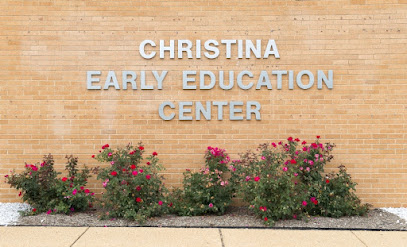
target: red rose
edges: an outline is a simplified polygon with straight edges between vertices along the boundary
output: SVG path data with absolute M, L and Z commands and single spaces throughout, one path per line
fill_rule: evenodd
M 148 162 L 145 164 L 149 165 L 152 163 Z
M 295 141 L 298 142 L 301 140 L 298 138 L 296 138 Z
M 294 138 L 290 137 L 287 139 L 289 142 L 293 141 L 293 139 Z
M 123 168 L 122 171 L 125 172 L 126 172 L 126 169 Z
M 137 191 L 140 191 L 141 189 L 140 185 L 139 187 L 138 185 L 136 188 Z
M 150 175 L 146 175 L 146 179 L 149 180 L 150 180 L 151 176 Z
M 295 159 L 291 159 L 293 160 L 290 160 L 291 165 L 292 164 L 296 164 L 297 163 Z
M 319 135 L 315 137 L 318 139 L 321 137 Z
M 136 165 L 133 164 L 129 167 L 134 170 L 135 168 L 136 170 Z
M 22 195 L 22 191 L 21 193 L 20 191 L 18 196 L 20 197 Z
M 33 207 L 32 212 L 36 212 L 37 210 L 38 209 L 34 208 Z
M 138 149 L 140 150 L 144 150 L 144 147 L 143 146 L 139 146 Z
M 260 177 L 258 176 L 254 178 L 254 181 L 258 182 L 260 179 Z
M 61 179 L 63 182 L 67 181 L 67 179 L 68 178 L 64 177 Z
M 152 154 L 153 156 L 157 156 L 159 154 L 157 152 L 153 152 Z
M 102 146 L 102 149 L 108 148 L 109 146 L 109 144 L 106 144 Z
M 93 158 L 95 158 L 95 155 L 90 156 Z
M 268 218 L 266 217 L 264 217 L 264 221 L 268 221 Z
M 87 194 L 91 192 L 90 191 L 89 189 L 85 189 L 85 193 Z
M 116 171 L 112 171 L 111 174 L 112 176 L 116 176 L 117 174 L 117 172 Z
M 314 200 L 313 202 L 316 206 L 318 204 L 318 200 Z
M 84 187 L 82 186 L 79 188 L 82 190 L 84 190 Z
M 136 200 L 136 202 L 140 203 L 142 200 L 140 197 L 137 197 Z
M 329 178 L 328 180 L 327 178 L 325 182 L 328 184 L 330 182 Z
M 132 151 L 128 153 L 130 154 L 128 155 L 133 155 L 134 153 L 134 151 Z

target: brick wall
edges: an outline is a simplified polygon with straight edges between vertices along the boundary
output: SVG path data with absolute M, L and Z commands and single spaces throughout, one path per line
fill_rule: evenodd
M 203 165 L 203 152 L 208 145 L 225 148 L 233 158 L 248 149 L 255 149 L 259 143 L 284 140 L 289 136 L 312 141 L 316 135 L 337 145 L 334 162 L 328 166 L 332 168 L 344 164 L 358 183 L 358 196 L 377 207 L 407 207 L 407 27 L 407 0 L 335 0 L 315 1 L 311 0 L 251 1 L 162 1 L 122 0 L 118 1 L 74 0 L 1 0 L 0 8 L 0 177 L 4 176 L 11 169 L 21 171 L 25 162 L 32 163 L 40 161 L 44 154 L 53 153 L 59 170 L 63 169 L 65 153 L 78 155 L 81 163 L 91 166 L 98 165 L 90 158 L 107 142 L 113 147 L 144 141 L 147 153 L 157 151 L 166 169 L 167 186 L 176 186 L 180 184 L 182 173 L 186 168 L 196 169 Z M 273 90 L 261 89 L 242 90 L 235 86 L 232 90 L 225 91 L 216 86 L 213 90 L 182 90 L 182 70 L 236 71 L 250 70 L 257 79 L 261 70 L 309 70 L 316 74 L 317 69 L 334 71 L 334 88 L 318 90 L 315 86 L 305 91 L 296 86 L 289 91 L 287 80 L 283 80 L 282 90 L 278 90 L 272 78 Z M 139 53 L 139 43 L 148 38 L 158 43 L 160 39 L 219 40 L 226 39 L 275 40 L 281 59 L 249 59 L 225 58 L 224 49 L 217 59 L 158 59 L 144 60 Z M 211 121 L 204 120 L 196 121 L 162 120 L 158 114 L 158 106 L 166 100 L 176 104 L 180 101 L 235 101 L 234 100 L 261 102 L 261 120 L 230 121 L 226 110 L 224 121 L 218 121 L 213 111 Z M 86 72 L 90 70 L 102 70 L 102 82 L 109 70 L 117 72 L 124 70 L 140 71 L 169 70 L 162 90 L 86 90 Z M 18 192 L 1 183 L 0 188 L 0 202 L 19 202 Z M 89 187 L 100 188 L 99 183 L 92 181 Z M 148 83 L 154 83 L 150 75 Z

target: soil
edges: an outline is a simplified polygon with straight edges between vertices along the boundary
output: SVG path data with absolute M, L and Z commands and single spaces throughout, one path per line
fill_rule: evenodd
M 336 218 L 320 217 L 311 217 L 300 220 L 283 220 L 278 222 L 273 226 L 274 228 L 317 229 L 360 229 L 383 230 L 407 230 L 407 222 L 395 215 L 384 211 L 380 209 L 374 209 L 369 211 L 367 215 L 363 216 L 357 216 Z M 262 220 L 252 214 L 247 208 L 241 207 L 233 207 L 224 216 L 196 216 L 192 217 L 171 215 L 167 215 L 160 217 L 155 217 L 148 220 L 143 226 L 160 227 L 203 227 L 242 228 L 266 228 Z M 20 218 L 16 225 L 23 226 L 69 226 L 76 227 L 81 226 L 92 227 L 96 226 L 103 227 L 124 227 L 141 226 L 135 222 L 121 219 L 99 220 L 95 211 L 91 211 L 83 213 L 74 213 L 70 215 L 62 215 L 58 214 L 54 215 L 41 214 L 33 216 L 25 216 Z

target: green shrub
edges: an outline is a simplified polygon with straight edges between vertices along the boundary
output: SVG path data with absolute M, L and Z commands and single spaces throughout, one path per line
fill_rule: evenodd
M 59 172 L 54 171 L 54 160 L 52 155 L 48 155 L 44 157 L 43 163 L 37 164 L 26 164 L 25 169 L 22 173 L 16 174 L 13 170 L 12 174 L 6 177 L 6 181 L 10 186 L 22 191 L 18 194 L 22 197 L 23 201 L 28 203 L 33 207 L 32 214 L 44 212 L 51 213 L 67 213 L 75 211 L 82 211 L 90 208 L 94 199 L 94 194 L 89 189 L 85 189 L 91 171 L 86 166 L 80 172 L 77 168 L 78 159 L 72 156 L 66 156 L 68 161 L 65 169 L 68 173 L 68 177 L 58 178 Z
M 174 210 L 177 214 L 190 216 L 195 215 L 201 215 L 210 213 L 223 214 L 228 206 L 230 205 L 234 192 L 233 182 L 228 180 L 226 174 L 229 168 L 232 172 L 235 170 L 233 166 L 228 166 L 230 159 L 228 155 L 223 149 L 208 147 L 204 157 L 206 165 L 199 172 L 193 173 L 189 170 L 184 173 L 183 190 L 178 189 L 173 193 L 174 201 Z
M 337 217 L 348 215 L 362 215 L 366 213 L 369 205 L 361 205 L 360 201 L 354 192 L 356 184 L 352 181 L 350 176 L 342 166 L 339 173 L 323 175 L 325 164 L 333 159 L 331 152 L 335 146 L 329 143 L 321 144 L 318 136 L 316 142 L 307 145 L 304 140 L 299 148 L 299 139 L 288 138 L 288 143 L 268 144 L 259 145 L 259 153 L 248 152 L 242 155 L 240 160 L 233 163 L 237 170 L 233 175 L 239 183 L 238 188 L 243 199 L 250 204 L 250 208 L 268 224 L 272 225 L 275 221 L 282 219 L 296 219 L 306 215 L 319 215 Z
M 165 197 L 166 190 L 162 182 L 163 178 L 157 173 L 164 169 L 158 162 L 156 151 L 146 158 L 147 162 L 142 164 L 144 150 L 144 146 L 140 143 L 138 147 L 134 147 L 129 144 L 123 149 L 112 150 L 108 144 L 104 145 L 101 152 L 95 158 L 101 162 L 109 162 L 109 166 L 99 171 L 98 179 L 102 180 L 105 191 L 102 196 L 102 210 L 104 210 L 103 218 L 115 218 L 120 217 L 138 221 L 139 223 L 143 223 L 147 217 L 156 216 L 163 214 L 168 210 Z
M 339 172 L 335 174 L 333 173 L 327 174 L 325 178 L 321 181 L 316 181 L 312 184 L 310 184 L 309 193 L 317 196 L 314 200 L 318 203 L 309 204 L 312 206 L 307 208 L 307 212 L 311 215 L 320 215 L 330 217 L 337 217 L 357 215 L 364 215 L 369 209 L 369 204 L 361 204 L 360 200 L 355 193 L 357 183 L 353 182 L 350 175 L 346 172 L 346 168 L 343 166 L 339 166 Z

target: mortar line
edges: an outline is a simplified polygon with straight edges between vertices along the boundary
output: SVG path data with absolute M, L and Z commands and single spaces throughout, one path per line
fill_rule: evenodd
M 367 247 L 369 246 L 363 241 L 361 240 L 363 239 L 360 239 L 353 231 L 349 231 L 361 242 L 362 242 L 363 246 L 364 245 Z
M 218 228 L 218 229 L 220 236 L 222 247 L 225 247 L 224 243 L 223 238 L 222 232 L 220 228 Z
M 87 227 L 83 233 L 79 236 L 78 237 L 70 246 L 71 247 L 73 247 L 74 244 L 88 231 L 90 227 Z

